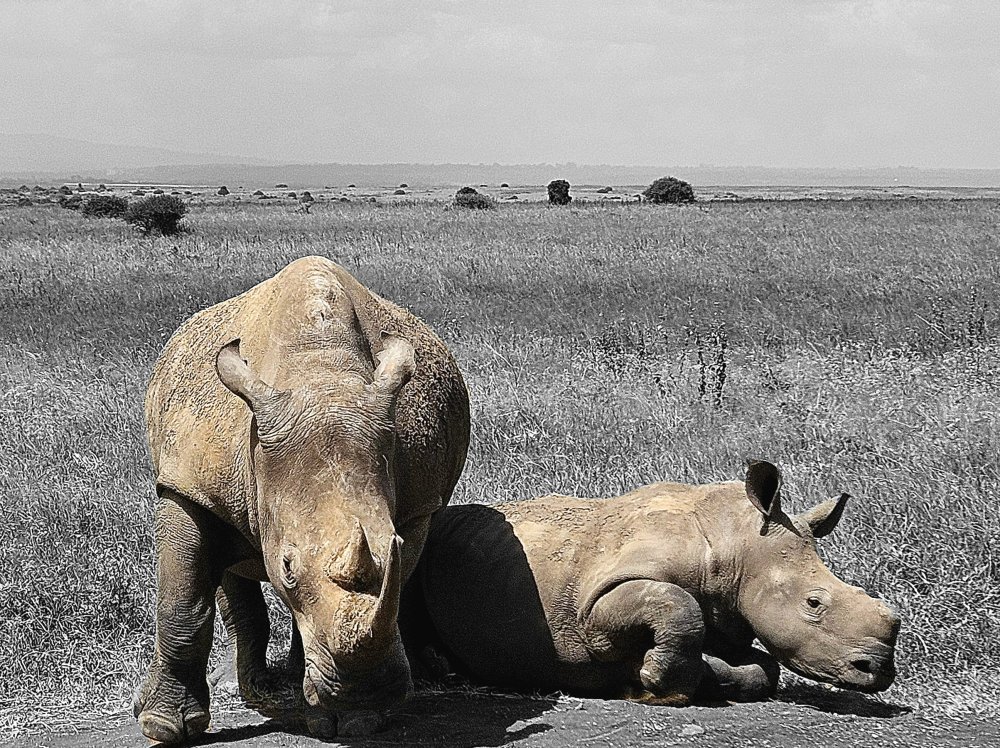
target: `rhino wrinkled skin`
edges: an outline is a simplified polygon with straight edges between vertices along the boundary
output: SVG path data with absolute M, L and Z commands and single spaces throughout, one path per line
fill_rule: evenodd
M 482 684 L 519 689 L 557 690 L 616 698 L 634 698 L 669 704 L 719 700 L 761 700 L 775 693 L 781 663 L 804 677 L 870 693 L 887 688 L 895 678 L 894 651 L 900 620 L 886 604 L 839 580 L 818 558 L 814 538 L 828 534 L 839 520 L 849 496 L 845 494 L 793 517 L 780 510 L 780 472 L 769 462 L 753 462 L 745 481 L 695 486 L 667 483 L 646 486 L 621 497 L 601 500 L 554 496 L 493 506 L 467 505 L 448 507 L 435 515 L 422 559 L 405 593 L 424 606 L 424 622 L 409 645 L 440 668 L 441 655 L 455 670 Z M 752 646 L 756 637 L 768 651 Z
M 339 718 L 391 706 L 413 690 L 397 619 L 401 587 L 416 566 L 433 513 L 447 503 L 463 468 L 469 441 L 469 398 L 455 362 L 443 343 L 415 316 L 369 291 L 337 264 L 317 256 L 300 259 L 246 292 L 195 314 L 170 339 L 155 365 L 146 396 L 148 439 L 158 495 L 156 526 L 158 569 L 156 646 L 148 675 L 136 694 L 135 713 L 147 738 L 174 743 L 195 736 L 209 725 L 209 696 L 206 677 L 216 603 L 234 641 L 240 689 L 248 701 L 262 707 L 281 700 L 284 681 L 267 668 L 268 617 L 260 582 L 269 581 L 291 611 L 296 629 L 290 661 L 299 686 L 294 686 L 312 731 L 329 737 Z

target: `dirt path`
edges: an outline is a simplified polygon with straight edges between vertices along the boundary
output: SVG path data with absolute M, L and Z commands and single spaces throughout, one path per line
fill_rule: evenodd
M 996 720 L 983 718 L 955 720 L 913 712 L 907 708 L 848 693 L 803 689 L 782 694 L 777 701 L 759 704 L 710 707 L 669 708 L 618 701 L 513 696 L 467 692 L 420 693 L 393 716 L 385 730 L 367 739 L 345 742 L 354 746 L 448 746 L 456 748 L 503 746 L 554 748 L 569 745 L 592 746 L 771 746 L 815 748 L 819 746 L 1000 746 L 1000 725 Z M 217 714 L 211 730 L 196 744 L 260 748 L 274 746 L 300 747 L 329 745 L 308 736 L 287 732 L 282 726 L 243 709 L 230 709 Z M 108 725 L 72 735 L 34 734 L 1 745 L 52 748 L 115 748 L 148 745 L 129 714 L 110 719 Z

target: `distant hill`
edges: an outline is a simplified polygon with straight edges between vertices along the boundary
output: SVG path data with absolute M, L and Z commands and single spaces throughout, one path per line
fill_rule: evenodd
M 66 177 L 84 172 L 105 175 L 111 171 L 148 167 L 185 165 L 194 166 L 220 163 L 265 165 L 275 163 L 265 160 L 218 154 L 185 152 L 160 148 L 101 143 L 47 135 L 31 134 L 0 134 L 0 174 L 62 174 Z
M 224 154 L 188 153 L 165 149 L 112 145 L 43 135 L 0 135 L 0 181 L 6 183 L 117 182 L 268 187 L 281 183 L 300 188 L 343 187 L 351 183 L 361 187 L 395 187 L 404 182 L 413 186 L 490 185 L 543 185 L 554 179 L 565 179 L 574 185 L 646 186 L 658 177 L 672 175 L 698 186 L 937 187 L 1000 187 L 1000 169 L 842 168 L 804 168 L 689 166 L 638 166 L 559 164 L 426 164 L 406 163 L 384 164 L 285 164 Z

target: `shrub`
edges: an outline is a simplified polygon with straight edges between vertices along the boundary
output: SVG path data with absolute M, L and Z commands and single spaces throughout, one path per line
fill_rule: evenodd
M 66 185 L 61 185 L 58 190 L 59 194 L 68 195 L 72 194 L 71 188 Z
M 299 201 L 303 203 L 309 203 L 314 202 L 314 197 L 312 196 L 310 191 L 303 191 L 300 197 L 299 196 Z
M 408 184 L 404 182 L 399 185 L 399 188 L 408 188 Z
M 400 188 L 401 189 L 396 189 L 393 193 L 393 195 L 405 195 L 406 191 L 405 190 Z
M 356 185 L 352 183 L 348 185 L 348 188 L 356 188 Z
M 123 197 L 111 195 L 92 195 L 83 204 L 81 209 L 82 213 L 90 217 L 109 218 L 123 218 L 128 208 L 128 201 Z
M 496 209 L 497 205 L 495 200 L 488 196 L 480 193 L 475 189 L 471 187 L 464 187 L 459 189 L 456 193 L 454 201 L 455 206 L 470 209 Z
M 178 224 L 187 210 L 187 206 L 180 198 L 166 195 L 155 195 L 129 205 L 124 217 L 127 222 L 141 228 L 146 235 L 155 230 L 164 235 L 170 235 L 179 232 Z
M 509 184 L 505 182 L 500 185 L 502 189 L 503 188 L 509 188 Z
M 97 192 L 103 192 L 107 191 L 107 187 L 102 183 L 97 187 Z
M 297 195 L 296 192 L 292 191 L 287 194 L 287 197 L 293 199 L 297 199 Z
M 609 186 L 606 186 L 595 191 L 600 194 L 605 194 L 613 192 L 613 188 Z
M 72 210 L 77 210 L 81 209 L 82 199 L 79 195 L 74 195 L 62 195 L 58 200 L 60 207 Z
M 572 199 L 569 193 L 570 185 L 568 181 L 560 179 L 551 181 L 547 186 L 548 198 L 550 204 L 559 205 L 566 205 L 570 203 Z
M 153 194 L 156 195 L 160 195 L 164 194 L 164 190 L 159 188 L 157 188 L 153 190 Z
M 655 203 L 689 203 L 695 200 L 693 189 L 688 182 L 671 177 L 663 177 L 654 181 L 642 194 L 648 201 Z
M 275 185 L 276 190 L 277 189 L 286 189 L 288 188 L 288 184 L 282 183 L 280 183 Z
M 259 198 L 263 197 L 265 193 L 261 190 L 258 189 L 252 193 L 253 196 Z
M 217 194 L 217 195 L 221 196 L 225 196 L 230 194 L 230 192 L 227 187 L 224 185 L 218 189 Z
M 30 206 L 33 204 L 31 199 L 25 196 L 20 196 L 17 200 L 17 205 L 20 207 L 25 207 Z

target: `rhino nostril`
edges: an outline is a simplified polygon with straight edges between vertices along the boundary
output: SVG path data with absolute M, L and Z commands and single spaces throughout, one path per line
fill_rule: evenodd
M 864 673 L 869 674 L 873 674 L 876 669 L 871 660 L 864 658 L 862 659 L 856 659 L 851 662 L 852 666 Z

